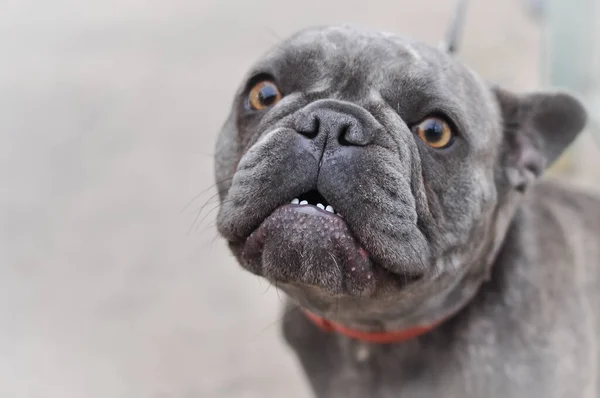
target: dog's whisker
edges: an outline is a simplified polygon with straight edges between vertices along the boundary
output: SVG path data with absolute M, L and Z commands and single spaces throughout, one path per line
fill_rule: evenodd
M 336 261 L 335 256 L 331 253 L 329 253 L 329 255 L 332 260 L 336 266 L 336 268 L 340 270 L 341 272 L 341 268 L 337 262 L 337 259 Z
M 180 211 L 180 213 L 182 213 L 188 208 L 198 199 L 203 195 L 210 190 L 214 188 L 219 184 L 234 179 L 233 174 L 228 177 L 218 181 L 204 189 L 185 204 Z M 217 192 L 214 196 L 218 196 Z
M 216 210 L 220 208 L 222 205 L 223 204 L 219 203 L 205 214 L 198 224 L 198 229 L 207 218 L 209 216 Z M 197 231 L 197 228 L 196 229 Z
M 216 157 L 216 153 L 213 152 L 209 153 L 201 151 L 192 151 L 194 152 L 190 152 L 194 155 L 200 155 L 212 158 L 214 158 Z
M 275 282 L 275 288 L 277 296 L 279 300 L 279 301 L 283 303 L 283 299 L 282 301 L 280 294 L 279 293 L 279 288 L 277 282 Z
M 269 280 L 266 288 L 262 293 L 262 295 L 265 295 L 269 290 L 272 286 L 272 284 Z
M 213 237 L 209 240 L 204 242 L 201 246 L 206 247 L 210 250 L 212 250 L 214 247 L 217 241 L 218 239 L 219 241 L 220 235 L 217 233 L 215 233 Z
M 209 223 L 205 226 L 202 229 L 202 233 L 206 232 L 209 230 L 217 228 L 217 225 L 216 220 L 213 220 L 213 221 Z M 217 236 L 218 238 L 218 235 Z
M 186 235 L 189 236 L 193 230 L 193 229 L 201 214 L 202 210 L 203 209 L 199 209 L 197 212 L 195 217 L 189 229 L 188 230 Z
M 197 231 L 197 230 L 212 212 L 213 212 L 223 205 L 232 201 L 231 199 L 220 202 L 214 207 L 209 211 L 198 221 L 200 217 L 202 212 L 210 203 L 214 198 L 208 201 L 199 209 L 193 222 L 189 229 L 187 234 L 188 236 L 193 232 Z

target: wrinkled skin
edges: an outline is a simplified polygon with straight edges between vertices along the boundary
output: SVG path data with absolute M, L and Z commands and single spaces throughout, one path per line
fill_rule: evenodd
M 542 266 L 576 267 L 576 261 L 564 253 L 598 262 L 598 252 L 579 241 L 577 248 L 566 249 L 564 226 L 552 216 L 528 215 L 550 207 L 554 212 L 574 206 L 573 214 L 592 212 L 576 233 L 594 236 L 600 229 L 595 200 L 575 194 L 562 205 L 539 203 L 570 195 L 559 188 L 534 183 L 546 167 L 570 144 L 585 124 L 585 112 L 578 101 L 564 93 L 541 93 L 519 96 L 489 85 L 455 59 L 433 47 L 395 36 L 343 26 L 305 30 L 285 41 L 260 58 L 237 93 L 231 112 L 217 143 L 216 173 L 221 203 L 217 225 L 242 267 L 275 283 L 291 297 L 284 326 L 287 339 L 297 351 L 318 397 L 444 396 L 449 397 L 524 397 L 540 391 L 549 396 L 595 396 L 595 375 L 582 382 L 555 363 L 558 358 L 548 354 L 545 346 L 535 351 L 535 342 L 524 338 L 519 331 L 535 319 L 522 307 L 530 300 L 538 300 L 539 288 L 559 289 L 540 276 L 533 297 L 517 294 L 523 302 L 510 303 L 508 290 L 517 289 L 531 276 L 514 265 L 521 263 L 535 274 Z M 370 345 L 316 329 L 297 308 L 303 308 L 348 326 L 364 330 L 392 330 L 433 323 L 454 316 L 433 332 L 413 341 L 391 346 Z M 451 145 L 435 150 L 414 132 L 417 125 L 432 115 L 443 117 L 455 133 Z M 284 97 L 274 105 L 257 111 L 248 104 L 249 92 L 256 83 L 266 79 L 276 84 Z M 317 192 L 338 214 L 289 202 L 310 192 Z M 526 239 L 536 248 L 552 245 L 555 255 L 548 259 L 523 243 Z M 520 379 L 503 366 L 514 362 L 525 367 Z M 590 320 L 590 337 L 597 338 L 597 324 Z M 556 366 L 539 375 L 546 359 Z M 559 291 L 579 290 L 575 282 Z M 539 381 L 550 377 L 562 387 Z M 596 268 L 590 268 L 590 281 L 596 280 Z M 455 367 L 442 366 L 441 361 L 455 361 Z M 511 289 L 498 288 L 507 279 Z M 548 236 L 537 239 L 538 229 Z

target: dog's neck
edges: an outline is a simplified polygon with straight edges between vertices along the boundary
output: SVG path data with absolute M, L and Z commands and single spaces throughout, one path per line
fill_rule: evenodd
M 418 337 L 431 331 L 441 324 L 444 320 L 428 325 L 420 325 L 408 329 L 374 332 L 364 331 L 347 327 L 342 324 L 328 320 L 305 309 L 305 314 L 308 318 L 325 332 L 341 334 L 351 338 L 369 343 L 387 344 L 400 343 Z
M 469 304 L 479 289 L 482 283 L 488 280 L 491 270 L 491 266 L 481 265 L 467 272 L 445 291 L 432 298 L 419 310 L 408 316 L 404 315 L 396 319 L 375 322 L 363 323 L 350 322 L 346 323 L 325 318 L 303 308 L 304 315 L 325 332 L 341 334 L 354 339 L 372 343 L 388 344 L 393 343 L 400 343 L 420 336 L 431 331 L 443 323 Z

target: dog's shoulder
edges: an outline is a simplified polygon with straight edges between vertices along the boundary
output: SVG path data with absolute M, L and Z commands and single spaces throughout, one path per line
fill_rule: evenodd
M 529 215 L 539 228 L 547 228 L 554 224 L 559 229 L 568 231 L 575 234 L 578 228 L 581 232 L 595 232 L 596 243 L 600 234 L 600 195 L 586 191 L 563 179 L 552 179 L 544 179 L 534 187 L 526 199 L 523 209 Z
M 584 318 L 595 325 L 593 329 L 600 333 L 600 318 L 588 313 L 591 307 L 600 304 L 600 292 L 597 288 L 600 278 L 600 198 L 591 193 L 579 189 L 568 182 L 547 178 L 533 187 L 513 221 L 495 264 L 492 280 L 485 290 L 502 296 L 502 300 L 493 300 L 494 305 L 500 302 L 518 315 L 516 319 L 528 319 L 528 326 L 555 323 L 566 330 Z
M 584 207 L 593 206 L 598 206 L 600 203 L 600 194 L 582 188 L 572 183 L 567 178 L 545 178 L 533 187 L 531 194 L 528 199 L 538 200 L 542 197 L 544 201 L 548 200 L 556 203 L 568 208 L 582 206 L 582 211 L 589 211 Z
M 555 267 L 554 274 L 559 274 L 566 270 L 572 271 L 580 267 L 589 268 L 589 272 L 599 273 L 600 269 L 600 250 L 598 245 L 600 234 L 600 197 L 579 188 L 564 179 L 545 179 L 533 187 L 514 219 L 506 240 L 504 251 L 517 252 L 535 268 L 540 263 Z M 563 267 L 567 262 L 569 267 Z

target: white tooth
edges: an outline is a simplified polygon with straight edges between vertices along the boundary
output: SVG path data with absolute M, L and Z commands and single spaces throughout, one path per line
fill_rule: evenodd
M 324 210 L 325 210 L 325 206 L 323 204 L 319 203 L 316 205 L 316 206 L 321 209 Z
M 301 205 L 306 205 L 309 203 L 305 200 L 302 201 L 298 203 Z
M 299 199 L 296 198 L 291 201 L 292 204 L 297 204 L 295 205 L 299 204 Z
M 332 206 L 329 205 L 324 209 L 329 212 L 334 213 L 334 210 Z

